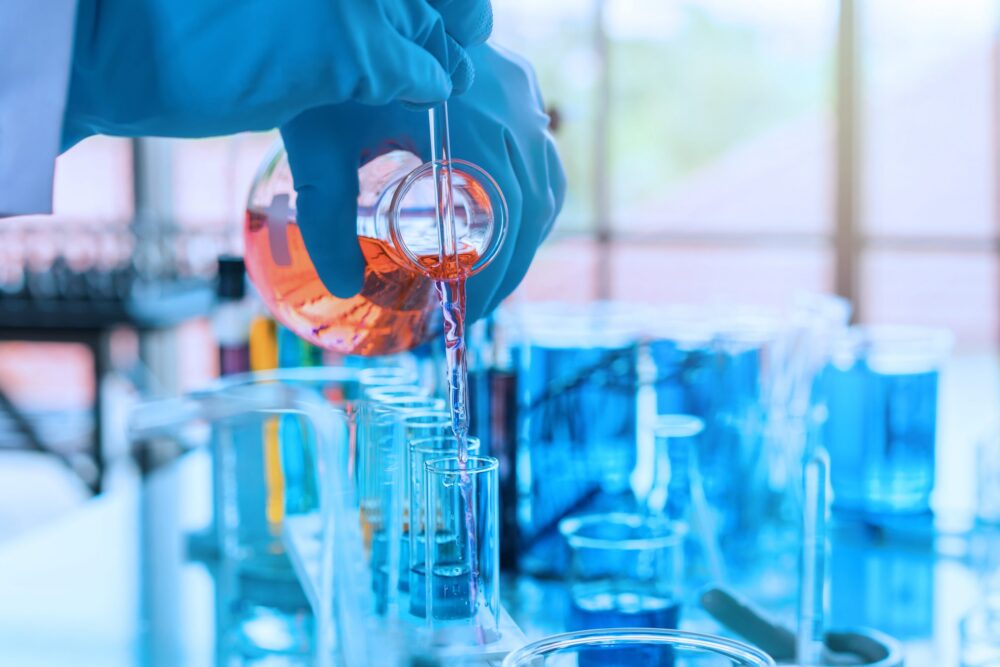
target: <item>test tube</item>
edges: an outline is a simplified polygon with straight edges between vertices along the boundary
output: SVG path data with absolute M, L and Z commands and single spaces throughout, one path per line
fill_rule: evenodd
M 405 384 L 401 385 L 389 385 L 373 387 L 366 387 L 364 390 L 365 398 L 377 402 L 398 398 L 425 398 L 429 395 L 426 389 L 412 384 Z
M 485 645 L 499 640 L 499 551 L 498 460 L 492 457 L 470 456 L 463 461 L 456 456 L 426 461 L 425 466 L 425 514 L 426 518 L 425 563 L 426 620 L 434 643 L 444 645 Z
M 380 566 L 374 569 L 378 578 L 377 592 L 381 592 L 382 584 L 404 592 L 409 589 L 409 495 L 410 483 L 407 464 L 405 419 L 410 416 L 443 409 L 443 400 L 411 395 L 400 395 L 366 402 L 365 436 L 362 440 L 362 458 L 368 492 L 365 496 L 369 508 L 372 534 L 372 557 Z M 394 573 L 391 577 L 383 569 L 393 568 Z
M 364 389 L 385 386 L 414 385 L 417 381 L 417 377 L 416 372 L 412 369 L 396 366 L 384 366 L 362 369 L 359 374 L 359 383 Z
M 367 435 L 363 440 L 358 471 L 361 502 L 361 526 L 364 543 L 369 552 L 373 591 L 375 595 L 376 613 L 382 616 L 393 609 L 396 599 L 402 530 L 401 517 L 403 471 L 401 425 L 399 413 L 389 410 L 379 410 L 367 405 L 363 422 Z
M 425 430 L 430 432 L 427 437 L 408 440 L 409 495 L 408 568 L 407 576 L 410 595 L 410 611 L 415 617 L 425 618 L 425 590 L 426 560 L 425 546 L 426 534 L 426 465 L 428 461 L 458 456 L 458 443 L 452 432 L 450 415 L 446 415 L 443 422 L 429 423 Z M 480 447 L 479 438 L 470 437 L 466 440 L 469 454 L 478 454 Z
M 402 416 L 404 444 L 404 468 L 405 474 L 403 494 L 403 532 L 401 548 L 399 588 L 402 592 L 410 591 L 410 574 L 414 557 L 412 527 L 414 488 L 423 490 L 422 482 L 414 487 L 411 449 L 411 443 L 432 438 L 445 438 L 454 442 L 454 438 L 451 434 L 451 421 L 449 413 L 445 409 L 409 410 Z M 423 551 L 421 545 L 417 552 L 421 565 L 423 561 Z M 419 474 L 423 475 L 422 463 Z M 437 458 L 446 455 L 441 453 Z

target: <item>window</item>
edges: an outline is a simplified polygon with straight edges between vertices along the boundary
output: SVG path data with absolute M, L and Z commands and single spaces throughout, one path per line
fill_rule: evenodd
M 955 4 L 937 0 L 771 0 L 749 3 L 732 0 L 563 0 L 540 7 L 529 0 L 496 0 L 497 39 L 526 54 L 536 64 L 548 104 L 559 112 L 558 140 L 567 164 L 572 195 L 560 225 L 526 280 L 526 298 L 560 298 L 566 287 L 557 279 L 560 261 L 592 266 L 596 279 L 577 283 L 576 291 L 593 288 L 592 297 L 636 298 L 654 301 L 729 301 L 779 306 L 797 289 L 840 290 L 853 297 L 859 321 L 938 325 L 952 328 L 966 347 L 992 343 L 1000 334 L 998 279 L 998 156 L 1000 152 L 997 5 L 987 0 Z

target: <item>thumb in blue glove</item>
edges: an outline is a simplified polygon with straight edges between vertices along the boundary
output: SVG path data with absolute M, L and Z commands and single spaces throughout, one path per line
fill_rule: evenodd
M 452 146 L 455 157 L 475 163 L 492 175 L 503 192 L 509 208 L 508 239 L 493 263 L 469 282 L 468 316 L 471 321 L 494 309 L 522 280 L 538 246 L 546 236 L 564 200 L 565 177 L 552 140 L 534 75 L 527 64 L 512 54 L 487 46 L 469 49 L 477 77 L 468 93 L 449 102 Z M 281 128 L 298 197 L 296 206 L 298 222 L 307 249 L 321 279 L 334 295 L 345 298 L 355 294 L 362 286 L 364 261 L 357 241 L 357 168 L 364 162 L 396 148 L 406 148 L 425 161 L 430 157 L 427 115 L 396 104 L 379 107 L 345 104 L 308 110 Z

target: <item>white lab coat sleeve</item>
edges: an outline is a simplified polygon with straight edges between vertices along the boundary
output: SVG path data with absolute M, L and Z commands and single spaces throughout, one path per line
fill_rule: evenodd
M 77 0 L 0 0 L 0 216 L 51 212 L 54 162 L 59 152 L 73 47 Z

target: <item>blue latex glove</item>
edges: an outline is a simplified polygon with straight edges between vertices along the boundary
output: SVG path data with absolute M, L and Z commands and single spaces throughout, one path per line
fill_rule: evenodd
M 448 102 L 453 156 L 477 164 L 493 176 L 503 192 L 509 208 L 509 233 L 503 248 L 491 264 L 468 282 L 468 317 L 473 320 L 489 312 L 516 288 L 525 274 L 539 244 L 544 240 L 564 200 L 565 176 L 551 135 L 535 76 L 529 65 L 517 56 L 489 45 L 470 49 L 477 79 L 467 93 Z M 361 162 L 398 147 L 405 147 L 427 161 L 430 157 L 427 114 L 396 104 L 376 108 L 346 104 L 309 110 L 281 128 L 297 193 L 297 218 L 309 255 L 326 287 L 338 297 L 355 295 L 362 285 L 364 260 L 357 242 L 357 170 Z
M 399 100 L 425 106 L 464 91 L 471 84 L 474 69 L 464 47 L 484 42 L 492 28 L 492 9 L 488 0 L 80 0 L 69 94 L 64 124 L 64 148 L 94 133 L 130 136 L 198 137 L 274 128 L 311 107 L 349 101 L 380 105 Z

